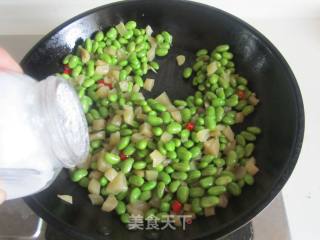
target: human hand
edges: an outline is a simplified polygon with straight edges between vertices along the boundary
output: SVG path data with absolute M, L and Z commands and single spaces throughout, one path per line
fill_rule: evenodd
M 1 48 L 0 49 L 0 71 L 4 71 L 7 70 L 16 72 L 21 73 L 22 73 L 22 69 L 21 68 L 18 64 L 9 54 L 5 49 Z
M 5 201 L 6 197 L 6 193 L 2 190 L 0 188 L 0 205 Z

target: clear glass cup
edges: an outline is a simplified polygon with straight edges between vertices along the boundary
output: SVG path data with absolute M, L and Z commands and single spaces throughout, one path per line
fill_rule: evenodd
M 12 199 L 26 196 L 40 191 L 46 188 L 54 181 L 56 177 L 63 168 L 72 168 L 82 163 L 86 158 L 89 152 L 89 139 L 87 122 L 78 97 L 73 88 L 64 80 L 57 77 L 51 76 L 44 80 L 39 82 L 25 75 L 13 73 L 3 72 L 0 75 L 0 189 L 4 189 L 7 195 L 7 199 Z

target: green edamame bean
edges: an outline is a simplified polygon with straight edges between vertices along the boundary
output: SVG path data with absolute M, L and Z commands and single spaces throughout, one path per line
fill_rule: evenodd
M 241 134 L 247 141 L 255 141 L 256 140 L 256 136 L 255 135 L 251 133 L 246 131 L 242 131 Z
M 168 151 L 167 154 L 168 159 L 175 160 L 177 157 L 177 153 L 174 151 L 170 151 L 172 152 Z
M 136 152 L 136 156 L 141 159 L 146 157 L 149 153 L 148 149 L 143 149 L 145 150 L 139 150 Z
M 191 203 L 192 207 L 192 211 L 196 213 L 200 213 L 202 210 L 202 208 L 200 203 L 200 201 L 201 203 L 200 198 L 194 198 Z
M 129 177 L 129 180 L 128 180 L 131 185 L 139 187 L 143 185 L 144 184 L 144 180 L 143 177 L 137 176 L 138 175 L 133 175 Z
M 108 100 L 113 103 L 117 101 L 118 99 L 118 95 L 115 93 L 110 94 L 108 96 Z
M 77 56 L 72 55 L 69 59 L 68 66 L 69 68 L 74 69 L 79 63 L 80 65 L 80 58 Z
M 208 188 L 212 186 L 214 182 L 214 178 L 211 176 L 207 176 L 209 177 L 202 178 L 199 182 L 200 186 L 204 188 Z
M 120 157 L 117 155 L 113 153 L 106 153 L 104 158 L 106 162 L 112 165 L 116 164 L 120 162 Z
M 166 105 L 164 105 L 160 103 L 156 102 L 157 103 L 153 104 L 150 105 L 152 109 L 156 111 L 163 112 L 167 110 L 165 106 Z
M 223 117 L 222 122 L 227 125 L 232 125 L 236 122 L 235 121 L 234 117 L 231 117 L 226 115 L 226 116 Z
M 150 191 L 143 191 L 140 196 L 139 199 L 139 200 L 144 201 L 149 201 L 147 200 L 151 199 L 152 195 L 152 192 Z
M 108 179 L 107 178 L 103 176 L 103 177 L 100 178 L 99 182 L 102 187 L 106 186 L 108 183 Z
M 236 148 L 236 152 L 238 159 L 240 159 L 244 157 L 245 155 L 245 150 L 243 146 L 239 145 L 237 145 Z
M 182 203 L 186 203 L 189 197 L 189 188 L 186 186 L 180 186 L 177 191 L 177 199 Z
M 124 202 L 122 201 L 118 201 L 118 203 L 116 209 L 117 214 L 120 215 L 124 214 L 126 211 L 126 206 Z
M 166 48 L 157 48 L 156 51 L 156 55 L 160 57 L 166 56 L 168 53 L 168 49 Z
M 156 188 L 156 196 L 161 199 L 163 197 L 165 188 L 165 183 L 161 181 L 159 182 L 158 183 L 158 184 Z
M 193 147 L 194 143 L 193 141 L 189 140 L 183 143 L 184 147 L 188 148 L 188 149 L 192 147 Z
M 171 193 L 175 193 L 181 184 L 181 181 L 177 180 L 173 181 L 172 181 L 169 186 L 169 190 Z
M 129 202 L 132 203 L 136 202 L 139 198 L 141 194 L 141 190 L 138 188 L 136 187 L 132 189 L 129 195 Z
M 249 185 L 253 185 L 254 184 L 254 180 L 253 176 L 252 176 L 248 174 L 246 174 L 243 179 L 245 183 Z
M 190 170 L 190 165 L 186 162 L 176 162 L 178 163 L 173 163 L 172 166 L 176 171 L 185 172 Z
M 247 131 L 256 135 L 260 134 L 261 133 L 261 129 L 258 127 L 249 127 L 248 126 Z
M 147 210 L 144 217 L 149 219 L 152 218 L 156 218 L 157 210 L 158 209 L 153 208 L 149 208 L 151 209 Z
M 216 98 L 212 100 L 212 106 L 217 107 L 223 107 L 225 104 L 225 100 L 221 98 Z
M 127 159 L 121 163 L 121 171 L 125 174 L 129 173 L 130 172 L 132 168 L 134 163 L 134 159 L 133 158 L 129 158 Z
M 118 147 L 118 150 L 122 150 L 126 148 L 129 144 L 130 142 L 130 138 L 132 137 L 122 137 L 120 140 L 120 141 L 117 147 Z
M 171 182 L 171 178 L 170 175 L 165 172 L 160 172 L 158 175 L 158 179 L 163 182 L 167 185 Z
M 202 197 L 204 195 L 205 191 L 203 188 L 199 187 L 194 187 L 190 188 L 190 197 L 194 198 L 197 197 Z
M 159 206 L 160 211 L 167 213 L 170 211 L 170 204 L 167 202 L 161 202 L 160 207 Z
M 222 45 L 220 45 L 216 47 L 215 51 L 220 53 L 228 51 L 230 48 L 230 46 L 226 44 Z
M 244 147 L 246 145 L 246 141 L 244 137 L 242 135 L 238 134 L 236 137 L 236 139 L 237 143 Z
M 211 195 L 219 196 L 221 194 L 227 191 L 226 187 L 224 186 L 212 186 L 214 187 L 210 187 L 208 190 L 208 194 Z
M 186 129 L 183 129 L 180 133 L 181 141 L 184 142 L 188 141 L 188 140 L 190 136 L 190 131 Z
M 163 112 L 161 113 L 161 117 L 162 119 L 164 124 L 169 124 L 170 123 L 172 119 L 170 113 L 168 112 Z
M 188 151 L 190 151 L 192 155 L 192 159 L 193 159 L 201 155 L 201 148 L 199 146 L 195 146 L 193 147 Z
M 146 149 L 148 144 L 148 140 L 144 139 L 139 140 L 136 144 L 136 148 L 140 150 L 142 150 Z
M 142 191 L 148 191 L 153 189 L 157 186 L 157 182 L 155 181 L 147 181 L 149 182 L 144 183 L 141 188 Z
M 169 164 L 166 168 L 165 166 L 165 169 L 164 169 L 166 173 L 170 174 L 175 171 L 174 170 Z
M 133 168 L 136 170 L 140 170 L 145 169 L 147 163 L 144 161 L 135 161 L 133 165 Z
M 163 122 L 163 121 L 160 117 L 149 115 L 148 114 L 147 121 L 151 126 L 160 126 Z
M 182 128 L 181 124 L 180 124 L 176 122 L 171 122 L 167 127 L 166 131 L 171 134 L 178 134 L 182 129 Z
M 80 180 L 88 175 L 88 171 L 85 169 L 78 169 L 74 171 L 73 171 L 71 176 L 71 180 L 74 182 L 79 182 Z
M 118 126 L 114 124 L 108 124 L 106 127 L 106 131 L 110 133 L 112 133 L 116 132 L 120 130 L 119 126 Z
M 218 205 L 220 201 L 218 197 L 214 196 L 205 196 L 207 197 L 202 197 L 200 201 L 201 201 L 200 203 L 203 208 L 211 207 L 214 206 Z
M 163 155 L 166 155 L 167 154 L 167 150 L 165 148 L 161 143 L 158 147 L 159 152 Z
M 173 172 L 171 175 L 171 176 L 173 179 L 183 181 L 187 179 L 188 177 L 187 173 L 183 172 Z
M 210 130 L 214 130 L 216 127 L 216 122 L 215 115 L 211 116 L 206 116 L 204 119 L 206 128 Z
M 227 187 L 228 192 L 235 196 L 237 196 L 241 195 L 241 191 L 242 193 L 241 189 L 237 183 L 233 182 L 232 182 L 228 184 Z
M 240 188 L 244 187 L 245 183 L 244 179 L 240 179 L 240 181 L 239 179 L 237 183 Z
M 132 21 L 128 21 L 125 25 L 126 29 L 128 30 L 132 30 L 136 28 L 137 27 L 137 23 L 136 22 L 131 20 Z
M 245 156 L 247 157 L 251 156 L 255 146 L 254 145 L 253 143 L 250 143 L 246 145 L 245 148 Z
M 208 50 L 206 49 L 201 49 L 196 52 L 196 56 L 199 57 L 205 55 L 209 54 L 208 53 Z
M 87 188 L 89 184 L 89 178 L 88 177 L 84 177 L 79 181 L 79 185 L 84 188 Z
M 192 181 L 200 178 L 201 176 L 201 171 L 197 170 L 193 170 L 189 172 L 188 175 L 188 181 Z
M 123 154 L 127 156 L 131 156 L 136 150 L 134 146 L 132 145 L 134 144 L 130 144 L 126 147 L 125 148 L 123 151 Z
M 126 192 L 120 192 L 120 193 L 116 195 L 117 200 L 120 201 L 121 201 L 127 197 L 128 193 L 128 191 L 124 191 Z
M 120 218 L 121 222 L 125 224 L 128 224 L 129 223 L 129 219 L 130 217 L 128 213 L 125 213 L 121 215 Z
M 217 122 L 221 122 L 222 118 L 223 120 L 224 115 L 224 111 L 223 107 L 217 107 L 216 110 L 216 120 Z
M 230 150 L 228 154 L 226 160 L 227 165 L 230 166 L 236 164 L 237 160 L 237 155 L 235 151 L 234 150 Z
M 192 157 L 192 153 L 189 151 L 184 147 L 179 147 L 177 150 L 177 154 L 178 158 L 182 161 L 189 162 Z
M 96 33 L 95 36 L 95 41 L 99 42 L 103 40 L 104 36 L 103 32 L 100 31 Z
M 223 58 L 230 60 L 233 58 L 233 54 L 229 52 L 223 52 L 222 55 Z
M 236 95 L 232 95 L 231 97 L 226 100 L 226 105 L 230 107 L 233 107 L 237 105 L 238 103 L 238 96 Z
M 194 71 L 198 71 L 204 64 L 204 62 L 200 60 L 201 61 L 198 61 L 194 64 L 192 68 L 193 68 Z
M 106 37 L 112 40 L 116 39 L 117 35 L 118 34 L 116 29 L 113 27 L 112 28 L 111 27 L 107 33 L 106 32 Z
M 120 132 L 120 136 L 123 137 L 127 137 L 132 135 L 133 131 L 130 129 L 121 129 Z
M 231 176 L 225 175 L 223 176 L 218 177 L 215 181 L 215 184 L 219 186 L 225 186 L 230 183 L 231 183 L 233 179 L 232 178 Z
M 202 170 L 201 173 L 202 176 L 213 176 L 217 173 L 217 169 L 214 165 L 210 164 L 212 165 L 209 165 Z
M 189 122 L 192 116 L 191 111 L 189 108 L 185 108 L 181 110 L 181 115 L 183 123 L 184 122 Z
M 186 68 L 185 68 L 183 72 L 183 76 L 185 79 L 190 78 L 190 77 L 192 74 L 192 68 L 188 67 Z
M 240 100 L 235 108 L 235 109 L 239 111 L 243 110 L 246 105 L 247 105 L 247 101 L 245 100 Z
M 158 63 L 154 61 L 153 61 L 149 63 L 151 67 L 155 70 L 159 70 L 160 67 Z
M 100 140 L 94 140 L 92 141 L 91 141 L 90 145 L 92 149 L 96 149 L 101 147 L 102 143 L 102 141 Z
M 170 140 L 170 141 L 164 144 L 165 149 L 170 152 L 175 150 L 175 145 L 174 141 Z
M 248 105 L 244 107 L 242 111 L 243 115 L 246 116 L 250 114 L 254 111 L 254 107 L 252 105 Z
M 155 136 L 161 136 L 163 133 L 163 131 L 161 127 L 154 127 L 153 129 L 152 127 L 152 131 L 154 135 Z
M 181 145 L 181 140 L 176 138 L 173 138 L 175 139 L 171 139 L 175 142 L 175 146 L 177 147 L 180 147 Z
M 88 37 L 85 41 L 85 48 L 90 54 L 92 51 L 92 40 L 89 38 Z

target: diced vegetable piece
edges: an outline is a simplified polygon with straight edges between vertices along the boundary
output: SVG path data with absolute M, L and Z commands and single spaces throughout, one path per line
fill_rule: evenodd
M 110 212 L 116 208 L 118 203 L 118 202 L 115 196 L 111 194 L 112 195 L 109 195 L 105 202 L 103 204 L 101 209 L 104 211 L 109 212 Z

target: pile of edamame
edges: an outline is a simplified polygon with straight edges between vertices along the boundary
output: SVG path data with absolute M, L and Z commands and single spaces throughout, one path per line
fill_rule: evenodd
M 229 196 L 239 196 L 244 186 L 254 184 L 254 176 L 259 170 L 252 155 L 254 150 L 256 137 L 262 131 L 255 126 L 248 127 L 236 135 L 230 126 L 243 122 L 244 118 L 253 112 L 259 100 L 248 87 L 248 81 L 243 77 L 235 73 L 235 66 L 229 45 L 219 45 L 211 52 L 204 48 L 196 52 L 196 59 L 193 65 L 182 69 L 183 81 L 189 81 L 196 89 L 195 94 L 184 99 L 177 99 L 172 102 L 165 93 L 154 99 L 145 99 L 140 90 L 149 82 L 145 75 L 150 71 L 156 72 L 160 68 L 155 58 L 167 56 L 173 42 L 171 34 L 166 31 L 153 35 L 152 27 L 138 28 L 136 21 L 130 21 L 111 28 L 105 32 L 99 31 L 92 38 L 88 38 L 74 52 L 63 59 L 64 70 L 61 76 L 71 82 L 77 91 L 87 118 L 90 134 L 90 155 L 85 164 L 74 169 L 71 174 L 71 179 L 89 191 L 89 198 L 93 204 L 102 206 L 102 210 L 109 212 L 115 210 L 123 223 L 128 223 L 130 215 L 140 215 L 146 218 L 154 217 L 161 220 L 169 214 L 180 215 L 191 215 L 193 219 L 198 215 L 212 216 L 216 207 L 227 207 Z

